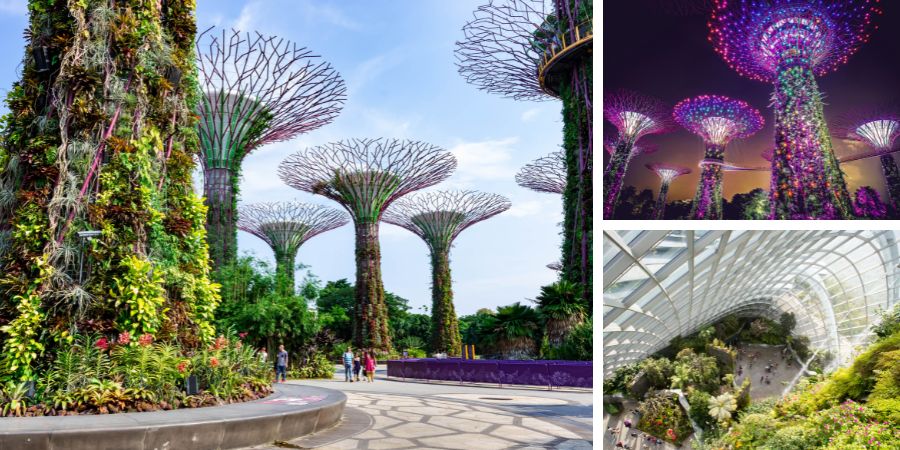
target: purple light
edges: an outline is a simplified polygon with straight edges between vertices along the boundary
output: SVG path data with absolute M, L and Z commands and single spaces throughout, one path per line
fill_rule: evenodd
M 701 137 L 706 144 L 704 159 L 699 163 L 702 170 L 692 210 L 691 217 L 695 219 L 722 219 L 722 186 L 725 146 L 734 139 L 748 137 L 754 134 L 762 128 L 764 120 L 759 111 L 743 101 L 715 95 L 703 95 L 697 97 L 686 99 L 676 105 L 673 114 L 675 121 L 691 132 Z
M 775 82 L 780 67 L 793 64 L 802 64 L 814 69 L 815 75 L 821 76 L 837 69 L 870 38 L 873 17 L 882 13 L 877 0 L 847 0 L 843 1 L 821 0 L 771 0 L 764 2 L 752 0 L 717 0 L 708 24 L 710 31 L 709 40 L 729 66 L 743 76 L 760 81 Z
M 661 179 L 661 185 L 655 206 L 652 218 L 658 220 L 663 218 L 666 205 L 667 195 L 670 183 L 679 176 L 691 173 L 691 169 L 666 163 L 651 163 L 646 165 L 647 168 L 655 172 Z

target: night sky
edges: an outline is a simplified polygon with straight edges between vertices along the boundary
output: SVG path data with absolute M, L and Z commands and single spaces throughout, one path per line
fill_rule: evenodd
M 662 0 L 609 0 L 603 3 L 603 90 L 625 88 L 659 98 L 671 106 L 685 98 L 703 94 L 717 94 L 743 100 L 760 110 L 766 120 L 764 128 L 748 139 L 732 141 L 726 149 L 725 160 L 738 165 L 756 167 L 769 165 L 759 154 L 774 146 L 773 112 L 768 107 L 773 85 L 744 78 L 728 67 L 708 41 L 707 14 L 678 15 L 659 7 Z M 874 105 L 891 105 L 900 109 L 900 0 L 881 1 L 885 13 L 875 20 L 879 28 L 873 31 L 871 40 L 835 72 L 816 78 L 825 99 L 825 114 L 830 126 L 846 111 Z M 669 201 L 693 198 L 699 177 L 698 163 L 703 156 L 704 146 L 700 138 L 679 127 L 668 134 L 644 136 L 639 142 L 658 144 L 659 150 L 652 154 L 636 156 L 629 166 L 624 182 L 639 189 L 650 188 L 657 193 L 660 179 L 644 166 L 649 162 L 669 162 L 691 168 L 692 172 L 672 182 L 668 196 Z M 861 185 L 871 185 L 886 199 L 879 159 L 875 157 L 842 164 L 851 194 Z M 768 190 L 770 179 L 769 171 L 726 172 L 724 176 L 724 197 L 729 200 L 734 194 L 746 192 L 758 187 Z M 833 144 L 838 158 L 869 150 L 860 144 L 834 139 Z M 604 121 L 604 136 L 611 136 L 615 129 Z M 609 158 L 604 151 L 604 166 Z

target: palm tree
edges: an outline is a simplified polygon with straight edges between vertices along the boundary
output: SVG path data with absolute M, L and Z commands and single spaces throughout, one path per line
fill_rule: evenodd
M 538 305 L 538 309 L 544 321 L 549 344 L 553 347 L 559 347 L 563 342 L 565 338 L 573 329 L 584 321 L 587 310 L 587 306 L 582 296 L 582 287 L 579 283 L 575 283 L 564 280 L 560 280 L 555 283 L 542 287 L 540 295 L 535 299 Z
M 537 311 L 529 306 L 517 302 L 513 304 L 498 308 L 495 315 L 487 317 L 484 324 L 485 335 L 483 339 L 493 346 L 505 359 L 527 359 L 533 354 L 539 341 L 540 327 L 540 319 Z

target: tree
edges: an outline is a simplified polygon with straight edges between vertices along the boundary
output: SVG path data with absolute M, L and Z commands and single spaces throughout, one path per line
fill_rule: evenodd
M 686 389 L 692 387 L 710 393 L 716 392 L 719 387 L 719 371 L 716 358 L 712 356 L 702 355 L 696 354 L 693 350 L 688 348 L 679 352 L 674 363 L 674 374 L 672 377 L 672 388 Z
M 487 318 L 484 328 L 485 333 L 481 338 L 495 349 L 506 359 L 526 359 L 533 356 L 540 341 L 540 320 L 536 310 L 526 305 L 517 302 L 511 305 L 498 307 L 496 314 Z
M 560 280 L 555 283 L 541 287 L 541 292 L 536 298 L 539 313 L 544 320 L 547 338 L 551 347 L 559 347 L 569 333 L 585 319 L 588 307 L 585 303 L 581 294 L 581 285 L 564 280 Z
M 668 358 L 648 358 L 640 363 L 640 367 L 651 386 L 658 389 L 669 387 L 669 380 L 674 371 L 672 363 Z

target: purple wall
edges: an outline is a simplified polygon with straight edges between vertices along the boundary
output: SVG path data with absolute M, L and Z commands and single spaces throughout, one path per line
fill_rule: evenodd
M 394 377 L 463 382 L 532 385 L 554 387 L 570 387 L 593 388 L 593 361 L 568 361 L 546 360 L 523 361 L 507 360 L 426 359 L 425 359 L 388 360 L 388 376 Z

